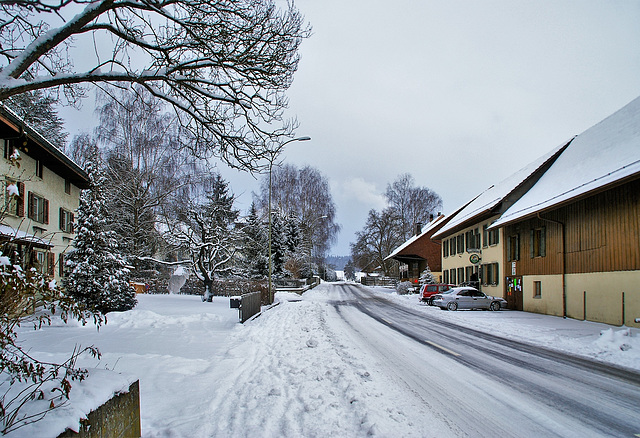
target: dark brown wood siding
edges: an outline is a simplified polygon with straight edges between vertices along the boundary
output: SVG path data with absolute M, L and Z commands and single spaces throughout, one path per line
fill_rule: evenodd
M 520 259 L 517 263 L 517 275 L 549 275 L 562 273 L 562 227 L 557 222 L 565 223 L 566 267 L 566 274 L 634 270 L 640 270 L 640 179 L 541 215 L 545 220 L 537 218 L 510 225 L 505 227 L 505 238 L 516 233 L 520 234 Z M 544 228 L 546 237 L 546 256 L 531 258 L 531 229 Z M 508 257 L 505 245 L 505 261 Z

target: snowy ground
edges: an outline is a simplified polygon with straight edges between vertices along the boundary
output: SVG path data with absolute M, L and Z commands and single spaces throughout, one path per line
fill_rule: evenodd
M 71 423 L 70 418 L 85 414 L 106 398 L 105 392 L 124 389 L 131 380 L 140 379 L 143 437 L 277 436 L 418 436 L 425 432 L 417 426 L 410 400 L 394 388 L 393 377 L 384 372 L 379 364 L 354 344 L 348 327 L 337 318 L 329 301 L 340 298 L 336 288 L 324 283 L 303 296 L 281 293 L 276 295 L 279 305 L 266 311 L 258 318 L 243 325 L 239 324 L 237 311 L 229 308 L 229 299 L 215 297 L 213 303 L 203 303 L 198 296 L 164 295 L 142 295 L 135 310 L 109 316 L 108 324 L 96 332 L 96 327 L 57 323 L 37 331 L 23 329 L 20 337 L 35 356 L 60 361 L 77 345 L 95 345 L 103 352 L 102 361 L 84 357 L 80 365 L 97 368 L 88 382 L 73 386 L 71 403 L 49 414 L 45 420 L 18 430 L 9 436 L 55 436 Z M 442 318 L 474 328 L 640 370 L 640 337 L 637 330 L 521 312 L 502 311 L 498 315 L 480 311 L 448 312 L 419 304 L 417 295 L 399 296 L 389 289 L 373 288 L 375 292 L 404 305 L 420 309 L 428 318 Z

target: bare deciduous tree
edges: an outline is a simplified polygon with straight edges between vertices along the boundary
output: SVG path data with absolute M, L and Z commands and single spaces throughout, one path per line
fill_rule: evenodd
M 114 229 L 122 238 L 123 251 L 134 257 L 148 257 L 154 255 L 159 245 L 160 235 L 156 229 L 157 214 L 186 186 L 196 177 L 197 160 L 179 147 L 179 130 L 174 118 L 163 112 L 164 103 L 141 90 L 136 93 L 119 92 L 117 100 L 104 96 L 98 101 L 102 104 L 98 109 L 100 123 L 97 129 L 97 138 L 105 149 L 108 177 L 109 207 Z
M 95 84 L 106 89 L 135 83 L 172 106 L 180 122 L 192 135 L 188 145 L 200 155 L 215 154 L 233 166 L 254 170 L 261 167 L 273 146 L 292 133 L 296 123 L 282 119 L 287 103 L 284 93 L 290 85 L 298 63 L 298 46 L 310 32 L 292 3 L 282 12 L 272 0 L 100 0 L 47 2 L 43 0 L 8 0 L 0 3 L 0 101 L 29 91 L 51 90 L 71 104 L 76 103 L 85 95 L 81 85 Z M 80 55 L 73 51 L 73 45 L 84 48 Z
M 410 174 L 406 173 L 401 175 L 392 183 L 388 185 L 385 195 L 389 205 L 395 212 L 400 221 L 400 230 L 402 241 L 406 241 L 413 233 L 415 229 L 415 225 L 419 223 L 426 224 L 429 220 L 431 215 L 433 215 L 442 208 L 442 200 L 438 194 L 428 188 L 415 186 L 414 178 Z
M 366 224 L 362 231 L 356 233 L 356 242 L 351 244 L 351 257 L 355 265 L 365 272 L 370 272 L 380 267 L 386 276 L 396 274 L 397 264 L 394 260 L 384 260 L 402 241 L 400 234 L 400 223 L 394 210 L 390 208 L 386 208 L 382 212 L 378 212 L 374 209 L 370 210 Z
M 211 176 L 211 189 L 207 193 L 204 199 L 188 199 L 176 210 L 169 212 L 165 212 L 165 238 L 176 250 L 187 256 L 197 278 L 204 283 L 203 299 L 210 301 L 212 296 L 214 280 L 231 274 L 234 269 L 233 260 L 243 236 L 241 230 L 234 225 L 239 213 L 233 208 L 234 196 L 229 192 L 228 183 L 218 174 Z

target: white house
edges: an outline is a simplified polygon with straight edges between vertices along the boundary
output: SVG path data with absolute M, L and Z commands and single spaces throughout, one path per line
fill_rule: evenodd
M 88 187 L 89 181 L 86 172 L 40 134 L 4 105 L 0 104 L 0 147 L 4 156 L 0 161 L 0 204 L 3 208 L 0 221 L 0 247 L 3 254 L 22 266 L 34 266 L 42 272 L 58 279 L 62 276 L 64 254 L 72 245 L 74 234 L 73 224 L 74 214 L 78 207 L 80 190 Z

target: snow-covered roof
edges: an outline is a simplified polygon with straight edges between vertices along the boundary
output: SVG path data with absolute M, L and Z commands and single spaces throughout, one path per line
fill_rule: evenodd
M 7 126 L 11 126 L 12 130 L 18 129 L 20 135 L 24 132 L 31 140 L 29 156 L 36 156 L 50 169 L 69 180 L 75 185 L 80 188 L 88 188 L 88 176 L 84 170 L 61 150 L 54 145 L 48 140 L 36 129 L 15 113 L 11 108 L 0 102 L 0 117 L 8 122 Z
M 383 260 L 386 260 L 392 258 L 397 255 L 403 250 L 435 228 L 441 224 L 442 224 L 445 217 L 444 215 L 440 215 L 421 228 L 421 232 L 413 236 L 397 248 L 389 255 Z
M 481 215 L 490 211 L 495 207 L 517 188 L 526 181 L 539 169 L 560 153 L 572 140 L 563 143 L 537 159 L 497 184 L 490 187 L 476 197 L 465 206 L 440 230 L 432 237 L 437 238 L 444 235 L 449 231 Z
M 23 231 L 17 230 L 10 226 L 2 224 L 0 224 L 0 236 L 7 237 L 17 241 L 22 242 L 34 244 L 39 246 L 50 247 L 52 246 L 51 243 L 43 239 L 27 233 Z
M 640 174 L 640 96 L 618 111 L 576 137 L 568 147 L 530 190 L 508 209 L 502 215 L 492 226 L 503 225 L 554 207 L 574 198 L 582 196 L 628 177 L 633 177 Z

